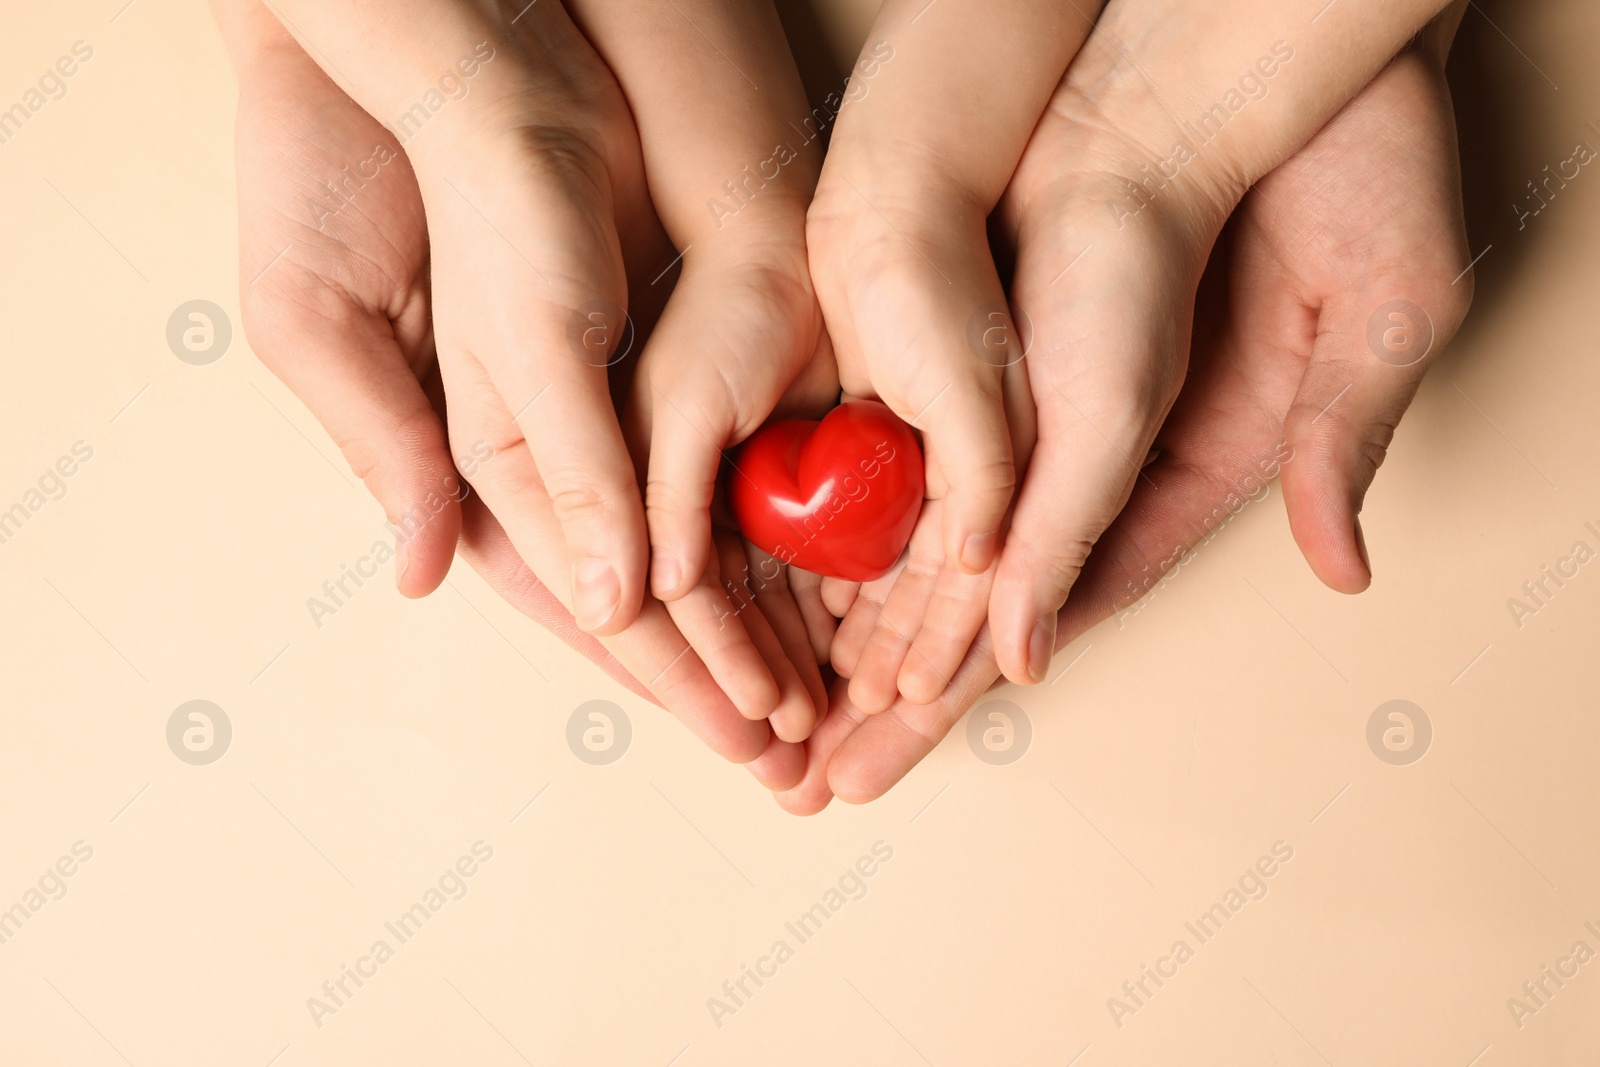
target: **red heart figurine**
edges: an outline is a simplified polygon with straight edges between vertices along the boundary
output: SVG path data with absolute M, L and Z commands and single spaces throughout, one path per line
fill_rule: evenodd
M 866 401 L 842 404 L 819 421 L 786 420 L 764 426 L 743 444 L 733 461 L 729 497 L 733 513 L 745 537 L 781 561 L 821 574 L 854 581 L 869 581 L 883 576 L 899 558 L 911 535 L 924 498 L 924 461 L 912 429 L 882 403 Z

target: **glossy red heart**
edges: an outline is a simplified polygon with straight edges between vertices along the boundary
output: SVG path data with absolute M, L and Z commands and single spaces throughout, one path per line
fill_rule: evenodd
M 730 506 L 745 537 L 777 559 L 813 572 L 854 581 L 869 581 L 885 575 L 904 551 L 923 503 L 925 464 L 913 430 L 882 403 L 864 401 L 842 404 L 819 421 L 787 420 L 765 426 L 749 438 L 734 457 L 729 492 Z

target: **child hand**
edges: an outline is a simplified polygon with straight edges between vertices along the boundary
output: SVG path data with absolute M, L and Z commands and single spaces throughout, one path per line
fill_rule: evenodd
M 570 8 L 617 78 L 636 118 L 651 197 L 673 242 L 683 253 L 672 296 L 643 350 L 629 395 L 624 431 L 644 466 L 652 590 L 742 713 L 752 718 L 768 717 L 781 737 L 802 740 L 826 703 L 819 666 L 804 620 L 827 616 L 820 608 L 801 613 L 782 567 L 747 554 L 735 535 L 713 537 L 712 505 L 723 456 L 771 416 L 817 416 L 836 401 L 837 381 L 806 264 L 805 217 L 821 162 L 820 142 L 798 127 L 809 108 L 776 12 L 769 4 L 731 5 L 710 0 L 578 0 Z M 785 656 L 776 622 L 800 622 Z M 745 611 L 752 598 L 765 610 Z
M 852 83 L 809 218 L 813 271 L 846 393 L 880 399 L 924 434 L 929 499 L 899 574 L 868 585 L 859 599 L 840 583 L 827 583 L 835 610 L 851 604 L 831 650 L 837 670 L 851 677 L 850 698 L 864 712 L 887 708 L 898 692 L 925 702 L 939 695 L 984 621 L 1013 486 L 1032 442 L 1034 407 L 1007 303 L 988 245 L 985 220 L 999 199 L 1057 79 L 1088 31 L 1098 4 L 1079 5 L 1087 14 L 1055 3 L 1013 0 L 1000 4 L 937 7 L 893 0 L 884 4 Z

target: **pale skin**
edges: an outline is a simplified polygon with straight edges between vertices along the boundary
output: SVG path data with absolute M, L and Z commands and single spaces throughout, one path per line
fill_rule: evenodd
M 712 670 L 723 650 L 691 651 L 661 603 L 647 599 L 635 623 L 598 641 L 578 628 L 569 609 L 529 568 L 475 493 L 458 506 L 452 493 L 461 487 L 438 408 L 443 398 L 431 329 L 428 246 L 422 198 L 408 158 L 385 129 L 343 92 L 261 5 L 219 0 L 216 13 L 240 74 L 239 142 L 243 300 L 247 330 L 257 354 L 309 403 L 393 519 L 431 493 L 446 490 L 446 506 L 404 545 L 408 559 L 396 571 L 402 592 L 420 596 L 441 582 L 459 538 L 462 552 L 510 600 L 616 673 L 645 680 L 634 685 L 675 712 L 718 753 L 745 764 L 768 786 L 797 776 L 802 751 L 730 701 Z M 822 697 L 813 642 L 783 625 L 787 583 L 768 583 L 759 590 L 756 610 L 737 610 L 733 621 L 770 636 L 763 651 L 811 676 L 796 687 L 794 732 L 803 737 Z M 371 160 L 380 144 L 390 151 L 347 204 L 330 214 L 310 205 L 331 200 L 323 182 L 340 180 L 342 166 Z M 639 287 L 648 299 L 649 282 L 674 255 L 651 214 L 637 229 L 652 267 Z M 493 458 L 474 471 L 478 478 L 505 457 L 497 438 Z M 272 271 L 249 280 L 285 246 Z M 547 516 L 543 537 L 556 541 Z
M 281 0 L 268 7 L 324 71 L 365 110 L 401 132 L 428 218 L 433 333 L 455 446 L 486 439 L 499 457 L 472 480 L 531 567 L 591 634 L 614 637 L 647 607 L 648 525 L 656 531 L 656 586 L 678 628 L 742 716 L 770 720 L 784 738 L 804 738 L 823 698 L 810 625 L 832 629 L 812 586 L 807 609 L 772 604 L 772 613 L 739 611 L 718 583 L 728 559 L 711 555 L 710 498 L 722 450 L 736 444 L 784 403 L 792 413 L 821 411 L 836 393 L 804 256 L 804 213 L 818 165 L 818 145 L 804 146 L 734 224 L 721 226 L 704 205 L 747 162 L 763 160 L 805 103 L 775 14 L 711 3 L 540 5 L 437 3 L 327 5 Z M 631 297 L 649 306 L 674 281 L 677 288 L 642 352 L 624 419 L 613 408 L 606 365 L 647 322 L 623 318 Z M 421 125 L 409 118 L 446 77 L 472 84 Z M 766 83 L 752 106 L 744 69 Z M 675 63 L 655 61 L 665 47 Z M 468 76 L 465 58 L 482 60 Z
M 739 235 L 697 224 L 691 195 L 762 135 L 684 177 L 651 168 L 651 130 L 668 139 L 655 157 L 671 162 L 703 130 L 664 107 L 651 125 L 644 102 L 716 82 L 711 64 L 682 77 L 607 34 L 578 3 L 566 26 L 515 30 L 583 54 L 584 34 L 608 63 L 645 75 L 617 76 L 640 126 L 631 149 L 618 121 L 599 122 L 589 143 L 614 186 L 609 204 L 588 203 L 585 227 L 568 218 L 529 221 L 527 234 L 551 235 L 574 269 L 552 271 L 564 283 L 605 266 L 600 255 L 614 238 L 621 275 L 584 278 L 650 319 L 647 262 L 684 256 L 684 293 L 726 290 L 721 275 L 752 256 L 764 265 L 745 297 L 720 318 L 709 297 L 672 305 L 651 335 L 622 419 L 603 408 L 623 443 L 622 464 L 604 441 L 583 454 L 639 497 L 637 470 L 649 488 L 639 518 L 658 557 L 652 596 L 623 526 L 611 543 L 552 503 L 538 442 L 524 432 L 494 439 L 497 458 L 521 447 L 522 460 L 494 470 L 469 500 L 462 549 L 516 603 L 590 654 L 650 682 L 650 690 L 729 757 L 745 761 L 791 811 L 814 811 L 834 795 L 861 801 L 899 780 L 997 676 L 1033 683 L 1044 676 L 1050 650 L 1125 600 L 1129 574 L 1162 565 L 1175 545 L 1198 536 L 1193 518 L 1214 513 L 1217 494 L 1245 439 L 1212 411 L 1240 410 L 1230 398 L 1266 378 L 1294 379 L 1288 357 L 1303 354 L 1297 391 L 1277 417 L 1274 398 L 1259 423 L 1294 441 L 1297 461 L 1282 467 L 1295 536 L 1323 580 L 1348 592 L 1370 578 L 1353 514 L 1425 364 L 1374 371 L 1349 354 L 1366 323 L 1351 321 L 1384 278 L 1406 278 L 1408 295 L 1430 311 L 1441 348 L 1466 310 L 1461 291 L 1437 278 L 1452 244 L 1432 256 L 1382 230 L 1370 243 L 1371 261 L 1353 284 L 1262 270 L 1249 288 L 1228 285 L 1226 329 L 1200 331 L 1194 373 L 1171 419 L 1166 418 L 1183 378 L 1194 293 L 1217 234 L 1242 195 L 1264 173 L 1260 194 L 1318 216 L 1355 211 L 1295 174 L 1295 163 L 1344 159 L 1356 171 L 1392 160 L 1326 141 L 1324 122 L 1378 115 L 1378 123 L 1401 106 L 1374 87 L 1392 84 L 1397 69 L 1436 89 L 1444 48 L 1425 39 L 1362 91 L 1434 5 L 1389 3 L 1380 13 L 1333 10 L 1317 22 L 1322 46 L 1302 46 L 1293 73 L 1237 116 L 1222 139 L 1131 218 L 1120 219 L 1106 205 L 1138 163 L 1160 156 L 1174 115 L 1204 110 L 1211 87 L 1236 79 L 1258 37 L 1308 23 L 1311 12 L 1277 6 L 1222 18 L 1209 8 L 1199 28 L 1185 25 L 1183 0 L 1112 2 L 1066 76 L 1042 75 L 1059 54 L 1063 67 L 1090 30 L 1034 4 L 1030 22 L 995 13 L 991 40 L 958 17 L 941 33 L 922 5 L 886 5 L 881 26 L 902 40 L 915 31 L 935 64 L 898 49 L 871 92 L 847 107 L 812 211 L 809 264 L 822 314 L 793 268 L 808 193 L 752 198 Z M 832 393 L 824 319 L 838 351 L 846 395 L 879 395 L 896 405 L 957 399 L 928 440 L 930 496 L 901 574 L 862 589 L 791 572 L 759 587 L 756 612 L 715 585 L 753 563 L 763 563 L 748 547 L 710 535 L 710 487 L 719 451 L 754 429 L 769 411 L 816 411 Z M 452 291 L 467 306 L 488 296 L 440 284 L 446 264 L 471 277 L 471 255 L 441 262 L 436 239 L 432 308 L 423 289 L 426 239 L 372 293 L 345 282 L 353 258 L 336 251 L 301 266 L 350 290 L 373 333 L 354 352 L 326 352 L 336 382 L 314 406 L 388 510 L 453 472 L 442 429 L 430 430 L 425 379 L 432 347 L 427 313 Z M 951 289 L 973 299 L 974 312 L 1005 296 L 984 240 L 983 219 L 996 206 L 1000 239 L 1016 259 L 1009 304 L 1032 329 L 1028 358 L 1000 368 L 973 356 Z M 322 57 L 335 78 L 377 78 L 362 65 L 360 49 L 388 49 L 422 68 L 485 27 L 474 10 L 454 31 L 431 22 L 428 54 L 415 58 L 416 42 L 341 32 L 315 10 L 286 14 L 306 39 L 353 49 L 348 63 Z M 449 193 L 469 207 L 474 196 L 449 180 L 445 164 L 471 147 L 441 137 L 412 154 L 431 228 L 438 233 L 473 222 L 459 204 L 435 217 L 434 203 Z M 500 383 L 473 354 L 465 404 L 452 395 L 451 444 L 475 442 L 468 425 L 505 427 L 514 412 Z M 511 75 L 509 85 L 486 81 L 462 137 L 552 123 L 523 111 L 536 93 Z M 458 510 L 410 544 L 402 591 L 426 593 L 446 568 Z M 1235 262 L 1262 263 L 1291 246 L 1253 197 L 1238 209 Z M 771 64 L 770 27 L 711 18 L 719 4 L 694 8 L 701 32 L 707 27 L 724 50 L 767 40 L 750 55 Z M 615 578 L 615 609 L 601 621 L 571 553 L 601 545 Z M 545 377 L 571 400 L 561 410 L 594 410 L 604 379 L 567 369 Z M 1448 176 L 1429 221 L 1459 231 L 1452 172 L 1442 151 L 1411 188 Z M 842 672 L 854 675 L 812 734 L 819 701 L 818 653 L 829 649 Z M 983 57 L 966 75 L 995 80 L 995 95 L 942 96 L 934 74 L 963 70 L 962 58 Z M 1277 369 L 1229 378 L 1200 357 L 1225 346 L 1269 355 L 1247 363 Z M 547 178 L 512 156 L 485 149 L 481 171 L 533 187 Z M 1168 499 L 1148 496 L 1156 474 L 1171 473 L 1172 497 L 1194 508 L 1181 536 Z M 1104 236 L 1112 254 L 1081 280 L 1063 267 Z M 709 362 L 727 387 L 696 389 L 698 337 L 714 338 Z M 777 356 L 752 368 L 738 351 L 783 330 Z M 549 243 L 530 239 L 502 252 L 496 272 L 516 276 L 520 248 Z M 912 346 L 895 337 L 894 321 L 936 327 Z M 554 349 L 554 321 L 499 327 L 505 339 L 544 328 Z M 473 207 L 478 228 L 522 230 L 497 214 Z M 555 86 L 587 86 L 579 103 L 593 107 L 601 80 L 586 75 Z M 267 359 L 304 396 L 324 386 Z M 923 373 L 961 384 L 944 395 L 921 393 Z M 1447 104 L 1421 109 L 1431 129 L 1449 129 Z M 637 619 L 611 631 L 638 580 Z M 369 422 L 341 433 L 339 411 L 366 411 Z M 833 640 L 821 599 L 846 613 Z M 694 644 L 662 682 L 652 668 Z M 709 604 L 717 633 L 693 634 Z M 318 325 L 362 319 L 335 308 Z M 369 89 L 373 108 L 404 95 Z M 1016 62 L 1019 48 L 1044 57 L 1039 65 Z M 726 634 L 728 604 L 744 636 Z M 559 441 L 547 467 L 565 473 Z M 496 498 L 489 487 L 497 477 L 513 482 Z M 1324 402 L 1344 389 L 1335 419 Z M 1329 337 L 1344 337 L 1345 350 L 1329 349 Z M 1350 254 L 1335 246 L 1324 259 Z
M 1439 2 L 1340 6 L 1268 2 L 1231 5 L 1221 11 L 1186 0 L 1130 0 L 1108 5 L 1054 92 L 999 205 L 996 224 L 1016 252 L 1010 304 L 1027 327 L 1025 368 L 1037 422 L 1012 436 L 1037 441 L 1015 499 L 1005 543 L 990 573 L 952 563 L 948 537 L 942 562 L 921 530 L 900 579 L 855 590 L 824 587 L 830 605 L 848 609 L 833 650 L 834 664 L 851 677 L 849 699 L 859 712 L 881 712 L 898 696 L 917 704 L 935 700 L 986 623 L 1004 676 L 1019 685 L 1043 681 L 1056 640 L 1056 616 L 1098 539 L 1125 503 L 1184 377 L 1194 293 L 1210 247 L 1244 192 L 1325 124 L 1440 7 Z M 873 152 L 852 155 L 845 122 L 868 119 L 866 107 L 841 122 L 841 140 L 831 152 L 813 214 L 828 223 L 812 231 L 812 260 L 825 312 L 839 272 L 857 287 L 870 256 L 860 246 L 884 239 L 883 211 L 858 201 L 848 226 L 834 218 L 845 196 L 829 198 L 831 176 L 871 167 Z M 1319 577 L 1340 591 L 1358 592 L 1369 579 L 1349 492 L 1301 494 L 1290 479 L 1297 535 Z M 1238 85 L 1243 71 L 1268 92 L 1227 116 L 1226 130 L 1184 161 L 1177 176 L 1134 195 L 1127 191 L 1182 140 L 1194 143 L 1193 122 Z M 931 198 L 914 193 L 882 198 L 922 212 L 894 222 L 900 234 L 969 232 L 971 206 L 963 197 Z M 973 311 L 986 306 L 984 293 L 953 293 L 944 247 L 928 240 L 917 291 Z M 949 373 L 901 354 L 866 352 L 872 376 L 913 375 L 917 385 L 937 386 Z M 894 333 L 895 301 L 860 301 L 850 307 L 855 333 Z M 1021 469 L 985 462 L 998 491 Z M 934 7 L 918 29 L 927 34 L 940 24 Z M 854 385 L 835 328 L 846 389 Z M 835 250 L 837 231 L 860 235 Z M 907 121 L 896 113 L 881 120 L 887 128 Z M 908 108 L 932 91 L 907 93 Z M 954 423 L 968 414 L 957 408 L 943 416 Z M 878 131 L 863 142 L 895 141 Z M 941 156 L 940 171 L 960 168 Z
M 1312 567 L 1324 580 L 1362 587 L 1371 575 L 1352 528 L 1354 516 L 1421 376 L 1461 323 L 1471 299 L 1471 275 L 1456 280 L 1467 262 L 1454 134 L 1443 66 L 1462 4 L 1429 26 L 1299 150 L 1265 176 L 1235 211 L 1225 241 L 1211 257 L 1198 309 L 1189 377 L 1153 442 L 1155 454 L 1113 523 L 1099 538 L 1058 619 L 1054 643 L 1059 648 L 1129 605 L 1234 506 L 1227 501 L 1247 475 L 1261 478 L 1261 461 L 1281 458 L 1283 490 L 1293 532 Z M 989 630 L 984 628 L 936 701 L 919 705 L 901 696 L 882 714 L 867 715 L 841 689 L 808 743 L 807 775 L 800 786 L 776 796 L 793 813 L 817 812 L 835 796 L 859 804 L 882 795 L 914 767 L 1002 675 Z M 1400 368 L 1372 358 L 1365 339 L 1368 314 L 1399 291 L 1425 308 L 1435 327 L 1430 356 Z M 1043 123 L 1028 152 L 1046 165 L 1054 162 L 1052 126 Z M 1026 232 L 1026 211 L 1010 216 L 1019 244 Z M 1326 403 L 1349 386 L 1337 405 Z

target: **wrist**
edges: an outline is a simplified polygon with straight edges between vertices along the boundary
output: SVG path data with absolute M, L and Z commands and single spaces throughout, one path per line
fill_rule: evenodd
M 1182 200 L 1220 225 L 1252 185 L 1304 145 L 1397 54 L 1449 37 L 1455 23 L 1446 14 L 1429 27 L 1428 20 L 1444 6 L 1441 0 L 1385 0 L 1335 12 L 1340 18 L 1365 18 L 1353 31 L 1307 19 L 1316 2 L 1278 3 L 1245 3 L 1235 24 L 1162 25 L 1153 33 L 1126 12 L 1105 15 L 1094 34 L 1110 44 L 1084 48 L 1050 106 L 1045 121 L 1065 124 L 1078 148 L 1062 165 L 1107 172 Z M 1342 36 L 1343 50 L 1326 48 L 1330 34 Z M 1247 16 L 1256 29 L 1248 35 L 1237 31 Z M 1429 47 L 1431 56 L 1442 57 L 1442 48 Z
M 815 299 L 807 248 L 803 213 L 795 222 L 781 226 L 753 227 L 740 234 L 726 234 L 717 239 L 694 243 L 690 252 L 684 257 L 686 273 L 734 276 L 741 274 L 771 282 L 770 288 L 782 294 L 797 306 L 814 304 Z
M 274 65 L 286 57 L 305 54 L 298 44 L 261 0 L 210 0 L 213 16 L 241 83 L 248 77 L 259 73 L 263 67 Z

